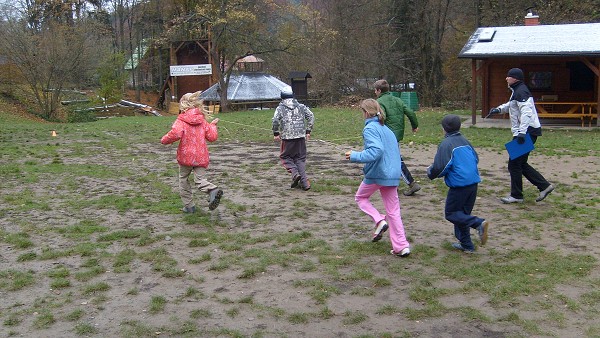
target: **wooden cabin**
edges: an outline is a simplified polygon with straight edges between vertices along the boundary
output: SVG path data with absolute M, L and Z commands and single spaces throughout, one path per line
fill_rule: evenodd
M 478 108 L 482 117 L 486 117 L 490 109 L 508 101 L 510 94 L 505 78 L 509 69 L 516 67 L 524 70 L 525 82 L 533 95 L 540 118 L 573 119 L 581 120 L 582 125 L 591 126 L 594 119 L 599 127 L 600 83 L 600 23 L 553 25 L 540 25 L 538 16 L 530 13 L 525 18 L 525 26 L 497 27 L 479 27 L 472 35 L 459 54 L 459 58 L 471 59 L 472 77 L 471 105 L 472 111 L 472 123 L 475 124 Z

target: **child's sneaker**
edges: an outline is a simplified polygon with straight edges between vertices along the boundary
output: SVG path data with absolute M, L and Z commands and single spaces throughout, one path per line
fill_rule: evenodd
M 196 209 L 195 206 L 188 207 L 186 206 L 181 210 L 185 213 L 195 213 Z
M 403 249 L 398 253 L 394 252 L 393 248 L 390 252 L 393 255 L 404 258 L 409 256 L 411 252 L 409 247 L 407 247 Z
M 301 177 L 300 175 L 296 174 L 293 178 L 291 186 L 291 188 L 295 188 L 298 187 L 299 183 L 300 183 Z
M 489 222 L 486 220 L 484 220 L 477 229 L 480 241 L 480 243 L 483 247 L 486 243 L 488 238 L 488 234 Z
M 536 202 L 539 202 L 545 199 L 554 189 L 553 185 L 551 183 L 547 188 L 542 191 L 540 191 L 539 195 L 536 199 Z
M 224 192 L 220 189 L 216 188 L 209 192 L 209 199 L 208 197 L 209 205 L 209 210 L 213 210 L 217 208 L 220 202 L 220 200 Z
M 458 250 L 462 251 L 466 253 L 474 253 L 475 250 L 473 249 L 467 249 L 463 247 L 461 243 L 452 243 L 452 247 Z
M 408 189 L 402 193 L 406 196 L 412 196 L 421 189 L 420 185 L 415 181 L 414 180 L 411 184 L 410 182 Z
M 389 227 L 386 221 L 385 220 L 381 220 L 378 224 L 373 234 L 372 242 L 377 242 L 382 239 L 382 235 L 388 228 Z

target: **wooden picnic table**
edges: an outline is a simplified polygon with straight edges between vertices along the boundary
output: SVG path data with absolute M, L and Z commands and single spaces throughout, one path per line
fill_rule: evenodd
M 576 118 L 580 119 L 583 127 L 584 127 L 586 118 L 588 119 L 590 128 L 593 119 L 597 117 L 593 110 L 597 110 L 597 102 L 561 102 L 537 101 L 535 104 L 539 118 Z

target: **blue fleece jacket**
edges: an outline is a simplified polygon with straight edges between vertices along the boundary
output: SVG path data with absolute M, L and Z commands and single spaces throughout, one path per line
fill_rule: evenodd
M 363 130 L 364 150 L 360 152 L 351 151 L 350 158 L 351 162 L 365 163 L 363 170 L 365 176 L 363 182 L 366 184 L 378 184 L 384 186 L 398 186 L 402 175 L 401 166 L 400 152 L 396 138 L 393 132 L 386 126 L 380 124 L 377 117 L 365 119 L 365 126 Z
M 427 170 L 427 174 L 430 179 L 434 179 L 438 177 L 443 177 L 447 186 L 451 188 L 455 188 L 467 186 L 481 182 L 480 176 L 478 170 L 478 155 L 468 140 L 462 136 L 460 132 L 446 133 L 444 139 L 439 146 L 432 165 Z

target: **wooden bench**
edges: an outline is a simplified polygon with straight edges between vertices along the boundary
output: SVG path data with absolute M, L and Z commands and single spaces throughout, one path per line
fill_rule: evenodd
M 535 105 L 538 112 L 538 117 L 543 118 L 567 118 L 565 119 L 575 118 L 580 119 L 582 127 L 584 127 L 586 119 L 588 120 L 588 124 L 591 128 L 592 120 L 598 116 L 592 111 L 597 110 L 597 102 L 553 102 L 539 101 L 535 103 Z

